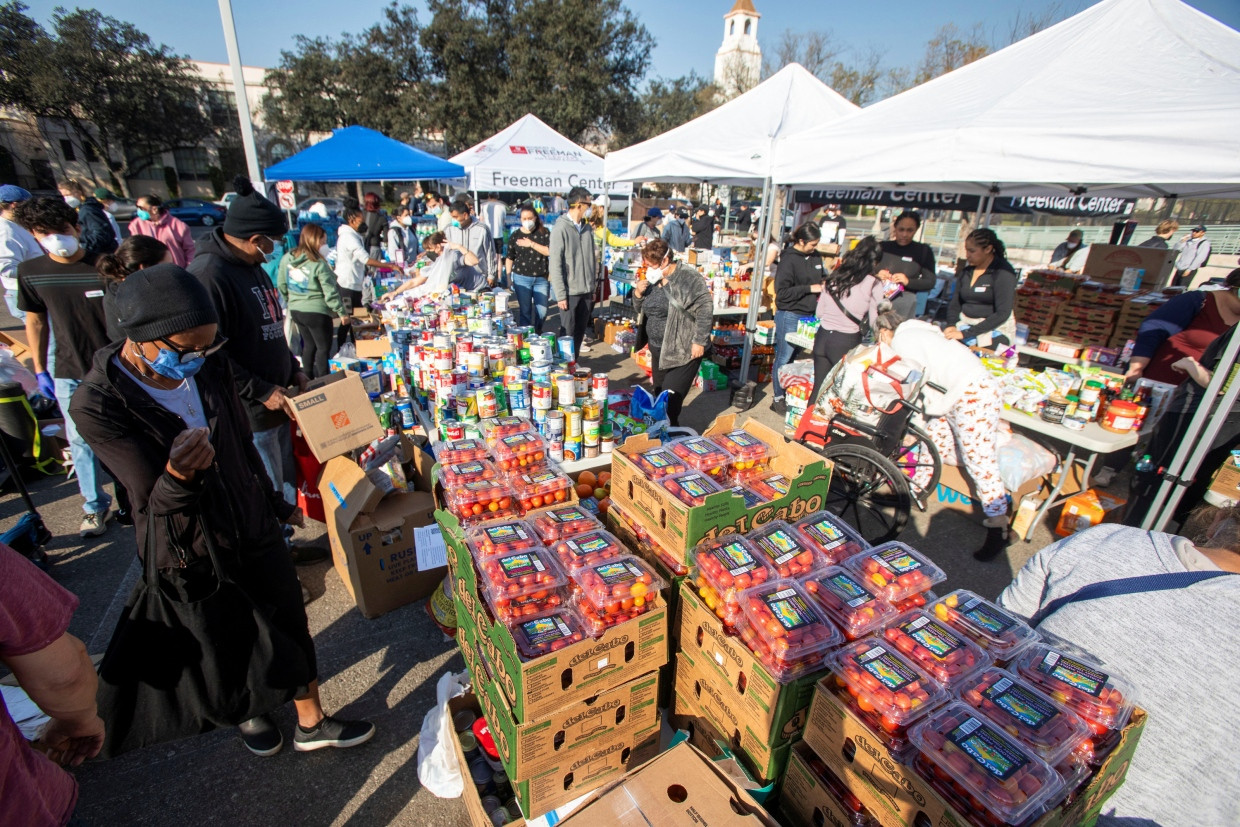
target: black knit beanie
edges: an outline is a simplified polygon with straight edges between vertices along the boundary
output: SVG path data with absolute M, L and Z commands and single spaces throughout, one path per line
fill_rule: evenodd
M 218 323 L 219 319 L 213 302 L 206 288 L 194 275 L 174 264 L 165 263 L 139 270 L 129 275 L 117 288 L 115 305 L 119 324 L 128 339 L 137 342 L 155 341 L 202 325 Z
M 288 229 L 287 217 L 278 207 L 256 190 L 250 180 L 242 176 L 237 176 L 233 182 L 237 195 L 229 205 L 223 227 L 224 233 L 235 238 L 247 239 L 258 234 L 273 237 L 282 236 Z

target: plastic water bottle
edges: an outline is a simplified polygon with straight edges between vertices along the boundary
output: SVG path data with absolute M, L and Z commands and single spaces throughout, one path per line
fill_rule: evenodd
M 1152 458 L 1150 454 L 1146 454 L 1135 464 L 1136 471 L 1140 473 L 1149 473 L 1155 470 L 1152 462 Z

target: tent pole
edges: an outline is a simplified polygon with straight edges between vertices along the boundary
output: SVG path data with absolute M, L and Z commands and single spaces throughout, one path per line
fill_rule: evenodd
M 982 227 L 989 228 L 995 197 L 992 193 L 987 198 L 985 215 L 983 221 Z
M 742 387 L 748 380 L 749 370 L 752 359 L 753 336 L 761 306 L 762 289 L 766 275 L 765 261 L 770 233 L 770 216 L 773 211 L 772 180 L 769 176 L 763 183 L 762 212 L 759 222 L 758 238 L 754 254 L 754 266 L 751 277 L 750 302 L 746 319 L 746 333 L 738 382 Z

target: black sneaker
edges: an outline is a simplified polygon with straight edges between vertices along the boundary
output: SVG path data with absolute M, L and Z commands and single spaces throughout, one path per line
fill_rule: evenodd
M 771 411 L 782 417 L 786 415 L 787 408 L 786 400 L 782 397 L 774 398 L 771 404 Z
M 328 558 L 330 554 L 329 550 L 317 545 L 297 545 L 289 544 L 290 554 L 295 565 L 300 566 L 311 565 L 322 561 Z
M 134 519 L 131 511 L 123 510 L 117 510 L 115 513 L 114 518 L 117 524 L 125 526 L 134 526 Z
M 275 755 L 283 748 L 283 738 L 278 728 L 268 715 L 262 715 L 244 722 L 237 727 L 245 746 L 253 753 L 261 757 L 269 757 Z
M 370 740 L 375 733 L 375 727 L 371 722 L 339 720 L 327 715 L 311 731 L 297 725 L 294 738 L 294 748 L 298 751 L 311 751 L 327 747 L 346 748 L 357 746 Z

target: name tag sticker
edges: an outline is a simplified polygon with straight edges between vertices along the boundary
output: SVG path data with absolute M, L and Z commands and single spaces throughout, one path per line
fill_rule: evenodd
M 985 285 L 975 287 L 975 292 L 979 293 L 984 292 L 989 288 Z
M 913 261 L 911 257 L 907 256 L 905 256 L 901 258 L 902 261 L 911 263 Z
M 85 298 L 102 298 L 105 294 L 103 290 L 93 290 L 85 292 Z

